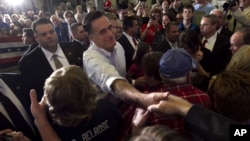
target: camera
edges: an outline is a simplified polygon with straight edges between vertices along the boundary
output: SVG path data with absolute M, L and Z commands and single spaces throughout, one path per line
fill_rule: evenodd
M 228 9 L 234 6 L 236 6 L 236 2 L 239 2 L 235 0 L 228 0 L 230 1 L 226 1 L 223 5 L 223 9 L 225 10 L 229 10 Z

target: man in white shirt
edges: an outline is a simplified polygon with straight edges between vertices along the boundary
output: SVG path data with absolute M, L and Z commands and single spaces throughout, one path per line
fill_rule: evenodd
M 146 94 L 142 93 L 129 84 L 125 78 L 126 69 L 125 62 L 124 51 L 120 44 L 116 42 L 115 38 L 112 32 L 112 26 L 109 20 L 104 16 L 102 12 L 97 11 L 95 12 L 89 13 L 86 17 L 84 21 L 84 28 L 88 34 L 90 41 L 91 39 L 92 45 L 88 50 L 84 52 L 83 57 L 83 64 L 90 79 L 100 87 L 104 91 L 107 93 L 112 93 L 117 98 L 123 100 L 127 102 L 131 102 L 137 104 L 137 105 L 145 108 L 152 103 L 158 102 L 158 100 L 165 98 L 166 94 L 164 93 L 154 93 Z

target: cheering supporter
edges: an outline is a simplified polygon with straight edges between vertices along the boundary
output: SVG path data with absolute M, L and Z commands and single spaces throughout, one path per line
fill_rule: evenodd
M 143 41 L 147 42 L 148 43 L 152 46 L 153 44 L 153 38 L 156 32 L 162 29 L 162 24 L 160 24 L 161 22 L 161 10 L 160 10 L 156 8 L 157 9 L 152 9 L 150 14 L 150 18 L 148 22 L 148 23 L 142 25 L 141 30 L 141 35 L 140 39 Z

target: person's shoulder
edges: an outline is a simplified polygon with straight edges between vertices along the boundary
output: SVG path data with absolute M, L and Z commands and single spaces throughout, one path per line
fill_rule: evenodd
M 201 47 L 201 51 L 204 53 L 209 55 L 213 53 L 208 49 L 203 47 L 202 49 Z
M 59 44 L 61 48 L 68 47 L 75 47 L 73 45 L 75 44 L 72 42 L 65 41 L 67 42 L 65 42 L 64 40 L 63 42 L 59 42 Z
M 121 42 L 116 41 L 116 43 L 115 47 L 121 47 L 123 46 L 119 43 Z
M 115 48 L 119 51 L 117 52 L 124 53 L 124 49 L 122 45 L 120 45 L 122 44 L 116 41 L 116 43 Z
M 3 27 L 9 27 L 9 24 L 5 22 L 2 22 L 1 25 Z
M 124 39 L 125 38 L 126 38 L 125 34 L 123 34 L 116 40 L 119 42 L 123 41 Z
M 37 46 L 31 50 L 21 58 L 19 62 L 21 62 L 25 60 L 33 60 L 33 58 L 36 58 L 38 53 L 41 52 L 41 48 L 38 46 Z
M 226 36 L 221 34 L 217 34 L 217 40 L 221 42 L 223 42 L 230 43 L 230 38 Z
M 97 114 L 99 116 L 103 116 L 105 115 L 106 117 L 115 118 L 119 118 L 117 119 L 121 118 L 119 113 L 114 104 L 110 102 L 107 98 L 104 98 L 97 101 L 96 115 Z
M 98 47 L 97 47 L 94 45 L 90 45 L 88 49 L 87 50 L 83 52 L 83 58 L 93 58 L 97 58 L 97 55 L 99 59 L 101 57 L 102 59 L 103 54 L 99 51 Z M 86 59 L 82 59 L 84 60 Z
M 199 26 L 197 24 L 193 23 L 191 23 L 191 27 L 194 28 L 199 28 Z
M 63 21 L 60 23 L 63 25 L 67 25 L 67 22 Z
M 175 95 L 182 97 L 187 100 L 191 102 L 194 102 L 195 98 L 194 100 L 195 97 L 199 99 L 198 101 L 195 101 L 199 103 L 201 101 L 208 101 L 210 102 L 208 94 L 201 90 L 195 87 L 191 84 L 179 84 L 181 85 L 176 85 L 182 90 L 181 94 L 180 92 L 175 93 Z
M 167 40 L 166 39 L 161 41 L 160 40 L 159 45 L 164 45 L 162 46 L 166 45 L 164 46 L 170 46 Z
M 78 45 L 77 47 L 75 42 L 59 42 L 59 44 L 62 49 L 66 48 L 71 49 L 73 50 L 78 48 Z

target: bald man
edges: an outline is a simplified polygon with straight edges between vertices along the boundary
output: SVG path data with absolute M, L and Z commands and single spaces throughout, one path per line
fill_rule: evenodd
M 231 31 L 227 28 L 225 19 L 226 17 L 224 11 L 220 9 L 214 9 L 209 13 L 212 14 L 213 14 L 217 16 L 218 18 L 218 25 L 217 29 L 218 27 L 217 31 L 218 33 L 227 37 L 230 38 L 233 33 L 232 31 Z

